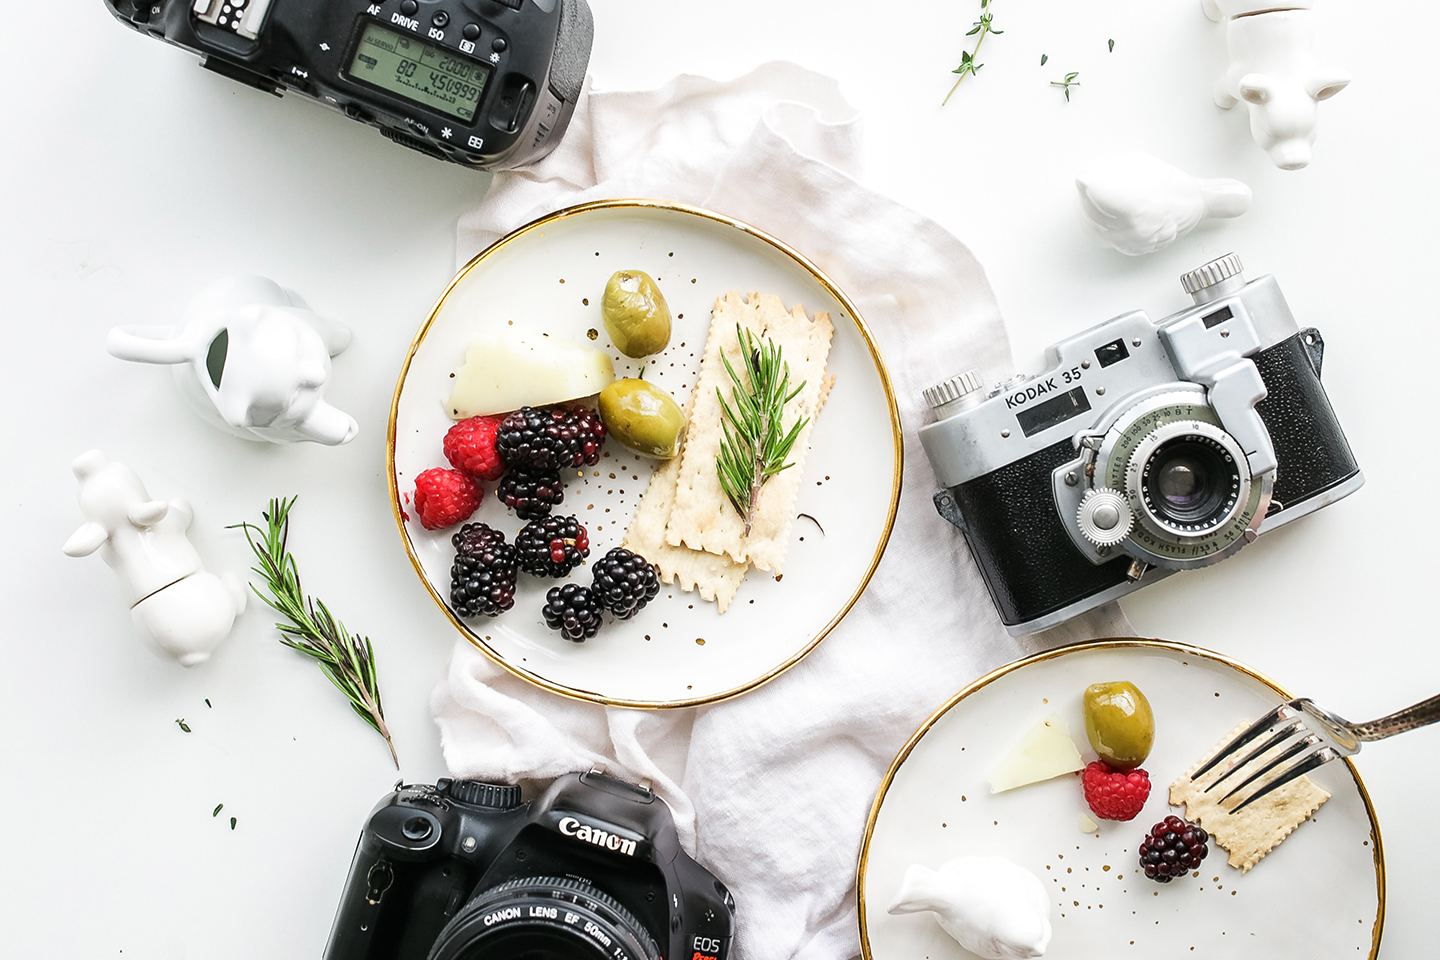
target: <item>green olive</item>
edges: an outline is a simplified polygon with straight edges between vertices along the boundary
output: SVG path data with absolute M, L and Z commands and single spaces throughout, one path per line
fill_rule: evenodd
M 1085 725 L 1089 741 L 1100 758 L 1117 770 L 1128 771 L 1141 765 L 1149 755 L 1154 739 L 1154 722 L 1152 710 L 1146 698 L 1134 684 L 1128 681 L 1093 684 L 1086 688 L 1083 698 Z
M 604 327 L 618 349 L 628 357 L 638 358 L 657 353 L 665 348 L 671 337 L 671 314 L 663 295 L 650 275 L 638 270 L 622 270 L 613 274 L 607 283 L 602 302 L 602 315 Z
M 613 381 L 600 392 L 598 404 L 601 418 L 611 436 L 627 447 L 651 457 L 670 459 L 678 454 L 686 419 L 680 408 L 668 393 L 641 379 L 625 378 Z

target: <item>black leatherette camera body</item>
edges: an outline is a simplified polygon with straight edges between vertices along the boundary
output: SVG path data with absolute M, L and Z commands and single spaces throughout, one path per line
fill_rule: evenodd
M 326 951 L 325 960 L 452 960 L 529 955 L 539 937 L 551 955 L 636 960 L 727 960 L 734 926 L 734 902 L 724 885 L 681 850 L 669 807 L 649 790 L 593 772 L 561 776 L 533 801 L 521 802 L 519 787 L 443 780 L 435 785 L 401 785 L 375 807 L 363 829 Z
M 594 23 L 585 0 L 168 0 L 105 0 L 107 7 L 126 25 L 200 55 L 205 68 L 274 94 L 292 91 L 378 128 L 388 139 L 435 157 L 479 169 L 515 167 L 536 161 L 551 151 L 562 137 L 581 91 L 591 47 Z

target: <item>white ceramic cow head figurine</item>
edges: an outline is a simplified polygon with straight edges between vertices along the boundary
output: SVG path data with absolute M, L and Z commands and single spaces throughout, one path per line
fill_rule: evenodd
M 219 280 L 201 292 L 187 308 L 181 328 L 119 327 L 112 329 L 106 342 L 110 354 L 125 360 L 174 365 L 181 391 L 205 420 L 241 437 L 277 442 L 309 440 L 331 445 L 346 443 L 359 431 L 354 419 L 324 401 L 323 392 L 331 371 L 331 359 L 350 343 L 350 331 L 313 313 L 298 295 L 261 276 L 240 276 Z
M 245 608 L 245 592 L 234 577 L 219 578 L 207 572 L 186 533 L 194 514 L 184 499 L 152 500 L 139 477 L 127 466 L 109 460 L 100 450 L 92 450 L 76 458 L 71 468 L 80 482 L 79 501 L 86 522 L 65 542 L 64 553 L 75 558 L 99 552 L 118 577 L 133 620 L 153 652 L 190 667 L 205 661 L 229 633 L 236 617 Z
M 1252 136 L 1280 169 L 1299 169 L 1309 164 L 1318 120 L 1318 102 L 1336 95 L 1351 81 L 1345 70 L 1320 66 L 1314 55 L 1314 26 L 1311 0 L 1263 3 L 1256 0 L 1203 0 L 1206 13 L 1214 19 L 1225 21 L 1231 64 L 1214 89 L 1216 103 L 1227 110 L 1243 100 L 1248 105 Z

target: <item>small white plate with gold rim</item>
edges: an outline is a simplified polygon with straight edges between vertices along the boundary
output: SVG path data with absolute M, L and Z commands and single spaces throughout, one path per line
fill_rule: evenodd
M 750 690 L 799 661 L 842 619 L 868 583 L 888 541 L 900 492 L 903 455 L 899 419 L 885 366 L 863 321 L 841 291 L 801 255 L 753 227 L 716 213 L 659 201 L 617 199 L 568 208 L 517 229 L 474 258 L 453 280 L 414 339 L 397 384 L 389 422 L 388 467 L 391 497 L 402 539 L 418 575 L 438 605 L 469 640 L 508 670 L 555 692 L 606 704 L 641 707 L 680 707 L 712 702 Z M 604 332 L 599 305 L 607 279 L 619 269 L 642 269 L 655 278 L 675 317 L 670 347 L 650 360 L 646 379 L 668 390 L 683 407 L 692 389 L 717 296 L 729 290 L 759 291 L 831 316 L 836 330 L 827 368 L 836 381 L 812 434 L 788 553 L 781 579 L 752 569 L 725 616 L 694 594 L 662 585 L 660 596 L 630 622 L 607 621 L 597 637 L 574 645 L 546 627 L 540 615 L 546 590 L 560 582 L 521 575 L 514 608 L 497 618 L 459 619 L 447 604 L 454 528 L 427 532 L 408 508 L 417 473 L 446 465 L 440 445 L 452 422 L 443 406 L 467 347 L 480 328 L 505 324 L 602 346 L 612 355 L 618 376 L 636 376 L 643 362 L 621 356 Z M 657 461 L 631 453 L 611 439 L 598 466 L 565 475 L 565 500 L 551 515 L 576 515 L 588 529 L 592 563 L 621 540 Z M 484 501 L 471 520 L 490 524 L 511 539 L 524 524 L 498 502 L 489 483 Z M 568 579 L 589 584 L 589 564 Z
M 1185 811 L 1168 806 L 1168 785 L 1244 720 L 1252 720 L 1292 695 L 1262 675 L 1220 654 L 1158 640 L 1103 640 L 1060 648 L 1003 667 L 962 691 L 924 723 L 895 759 L 878 793 L 865 834 L 857 879 L 860 930 L 864 960 L 971 960 L 972 956 L 939 928 L 932 913 L 891 916 L 886 911 L 906 868 L 914 862 L 932 867 L 961 854 L 1004 855 L 1037 875 L 1051 895 L 1052 938 L 1046 960 L 1081 958 L 1373 958 L 1378 951 L 1384 915 L 1384 868 L 1379 829 L 1363 784 L 1350 761 L 1330 763 L 1309 776 L 1332 797 L 1246 875 L 1226 864 L 1226 852 L 1213 843 L 1199 873 L 1162 885 L 1146 879 L 1138 868 L 1137 844 L 1156 821 Z M 1085 761 L 1096 759 L 1085 738 L 1081 698 L 1090 683 L 1130 679 L 1145 693 L 1157 718 L 1154 749 L 1143 766 L 1152 778 L 1152 793 L 1142 812 L 1131 822 L 1100 821 L 1099 834 L 1081 833 L 1077 817 L 1087 810 L 1077 773 L 991 796 L 986 780 L 992 768 L 1029 728 L 1053 711 L 1066 721 Z

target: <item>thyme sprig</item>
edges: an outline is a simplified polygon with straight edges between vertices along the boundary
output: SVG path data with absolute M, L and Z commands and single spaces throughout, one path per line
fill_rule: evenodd
M 1078 71 L 1074 71 L 1066 74 L 1062 81 L 1051 81 L 1050 85 L 1062 87 L 1066 102 L 1070 102 L 1070 90 L 1072 86 L 1077 87 L 1080 85 L 1076 78 L 1079 76 Z
M 778 344 L 753 335 L 737 323 L 737 337 L 741 348 L 746 376 L 743 380 L 722 351 L 721 358 L 733 384 L 732 399 L 728 404 L 722 391 L 716 388 L 722 412 L 721 424 L 723 435 L 717 465 L 718 480 L 727 497 L 744 522 L 744 534 L 748 535 L 752 526 L 754 512 L 763 483 L 794 464 L 786 462 L 808 418 L 798 419 L 787 432 L 782 423 L 783 407 L 805 388 L 805 380 L 792 390 L 789 386 L 790 371 Z
M 284 644 L 316 660 L 333 685 L 348 697 L 353 710 L 385 739 L 398 770 L 398 757 L 384 718 L 373 650 L 369 640 L 349 633 L 321 601 L 304 595 L 294 557 L 287 550 L 289 513 L 297 498 L 270 500 L 268 512 L 263 513 L 265 528 L 246 522 L 231 526 L 241 528 L 258 562 L 251 570 L 265 581 L 266 593 L 252 583 L 251 588 L 262 601 L 289 622 L 275 624 Z
M 977 37 L 972 51 L 962 51 L 962 59 L 960 65 L 951 72 L 958 75 L 957 79 L 942 103 L 943 108 L 960 84 L 967 75 L 978 75 L 978 71 L 983 65 L 976 58 L 986 35 L 1001 35 L 1004 31 L 993 28 L 992 22 L 993 16 L 990 11 L 991 0 L 981 0 L 981 16 L 965 35 Z

